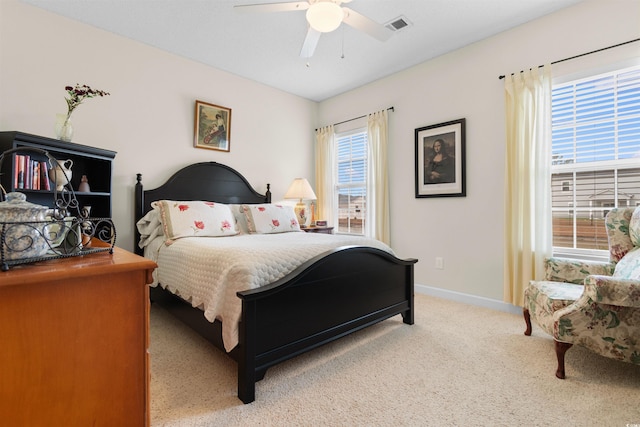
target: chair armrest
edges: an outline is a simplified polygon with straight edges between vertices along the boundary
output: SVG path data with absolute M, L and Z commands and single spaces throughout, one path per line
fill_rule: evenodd
M 613 274 L 615 268 L 615 264 L 608 262 L 601 262 L 593 261 L 589 262 L 573 259 L 557 257 L 550 257 L 545 259 L 545 280 L 550 281 L 565 282 L 577 284 L 582 284 L 585 278 L 590 275 L 598 275 L 609 276 Z
M 623 307 L 635 307 L 640 308 L 640 281 L 629 279 L 625 279 L 599 275 L 589 275 L 584 282 L 584 295 L 599 304 L 604 304 Z

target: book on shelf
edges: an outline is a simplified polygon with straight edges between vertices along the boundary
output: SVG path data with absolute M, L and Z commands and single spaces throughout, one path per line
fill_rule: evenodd
M 14 168 L 13 185 L 15 189 L 40 190 L 51 191 L 51 183 L 48 174 L 49 167 L 47 162 L 35 159 L 31 159 L 29 155 L 20 154 L 16 154 L 14 158 Z
M 29 155 L 25 155 L 24 181 L 24 189 L 31 189 L 32 187 L 32 163 L 31 158 Z
M 14 154 L 13 163 L 14 161 L 13 174 L 13 180 L 14 178 L 13 188 L 18 188 L 19 182 L 19 169 L 20 155 L 18 154 Z
M 32 188 L 36 190 L 40 190 L 40 162 L 36 160 L 31 161 L 33 165 L 32 182 Z
M 40 185 L 41 189 L 49 191 L 51 190 L 50 182 L 48 174 L 48 165 L 46 161 L 41 161 L 40 164 Z
M 18 155 L 17 157 L 18 179 L 16 188 L 21 189 L 26 188 L 24 187 L 25 171 L 25 156 L 23 155 Z

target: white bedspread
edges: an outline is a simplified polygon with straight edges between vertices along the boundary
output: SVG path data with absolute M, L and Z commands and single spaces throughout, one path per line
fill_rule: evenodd
M 157 238 L 145 247 L 145 255 L 155 260 L 159 266 L 155 273 L 153 287 L 159 284 L 204 311 L 205 318 L 212 322 L 216 319 L 222 320 L 224 348 L 229 351 L 238 344 L 238 326 L 241 314 L 241 301 L 235 294 L 239 291 L 257 288 L 280 279 L 311 258 L 334 248 L 350 245 L 370 246 L 394 253 L 388 246 L 376 240 L 355 236 L 332 235 L 316 233 L 290 232 L 291 233 L 241 235 L 226 237 L 191 237 L 179 239 L 169 246 L 164 245 L 162 237 Z

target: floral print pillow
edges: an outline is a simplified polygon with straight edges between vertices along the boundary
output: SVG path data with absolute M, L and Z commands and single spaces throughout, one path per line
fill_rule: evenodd
M 629 222 L 629 232 L 631 240 L 634 246 L 640 246 L 640 205 L 634 209 L 634 210 L 631 218 Z
M 255 234 L 267 234 L 300 231 L 300 227 L 295 213 L 293 207 L 285 205 L 273 204 L 257 204 L 253 205 L 242 205 L 247 221 L 249 232 Z
M 167 243 L 179 238 L 196 236 L 211 237 L 229 236 L 238 234 L 234 217 L 229 207 L 225 204 L 203 201 L 183 201 L 162 200 L 151 203 L 153 207 L 159 209 L 164 233 L 167 239 Z

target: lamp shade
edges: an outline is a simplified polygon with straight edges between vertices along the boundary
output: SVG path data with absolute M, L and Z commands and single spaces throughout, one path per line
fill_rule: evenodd
M 328 2 L 318 2 L 313 4 L 307 9 L 306 18 L 310 26 L 315 30 L 321 32 L 331 32 L 338 28 L 344 17 L 344 13 L 341 7 L 335 3 L 327 1 Z
M 315 200 L 317 198 L 307 179 L 303 178 L 297 178 L 292 182 L 284 197 L 286 199 L 311 200 Z

